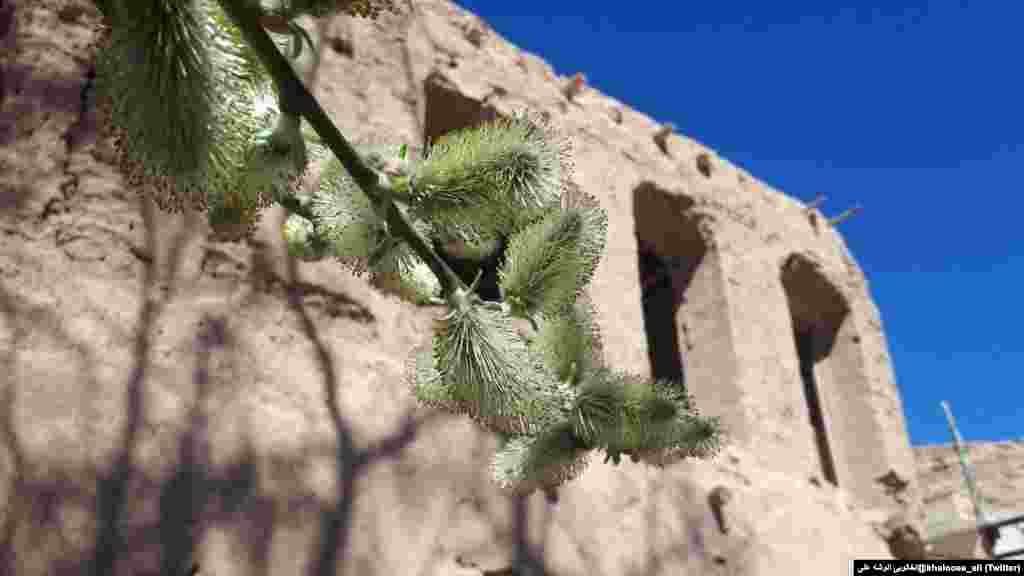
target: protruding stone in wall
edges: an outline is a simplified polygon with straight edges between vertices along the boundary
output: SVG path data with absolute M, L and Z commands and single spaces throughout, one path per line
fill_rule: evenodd
M 729 525 L 726 516 L 726 505 L 731 501 L 732 497 L 731 491 L 726 486 L 717 486 L 711 490 L 708 496 L 708 503 L 715 519 L 719 530 L 723 534 L 729 534 Z
M 664 154 L 669 155 L 668 138 L 670 136 L 675 132 L 676 128 L 674 124 L 670 123 L 666 123 L 659 127 L 653 138 L 656 144 Z
M 875 528 L 877 533 L 885 540 L 894 557 L 904 559 L 925 559 L 927 554 L 926 543 L 913 520 L 903 513 L 897 513 L 890 516 L 883 525 Z
M 710 178 L 712 174 L 713 170 L 711 159 L 710 155 L 706 152 L 702 152 L 697 155 L 695 160 L 698 171 L 706 178 Z

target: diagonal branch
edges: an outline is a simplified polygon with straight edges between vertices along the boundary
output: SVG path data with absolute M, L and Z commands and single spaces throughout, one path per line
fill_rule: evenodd
M 281 99 L 282 112 L 299 115 L 305 118 L 346 169 L 366 196 L 386 210 L 388 226 L 400 237 L 407 242 L 417 255 L 428 264 L 441 283 L 445 296 L 451 295 L 457 288 L 464 287 L 460 279 L 433 249 L 429 242 L 418 233 L 390 197 L 390 191 L 381 185 L 378 174 L 367 165 L 353 147 L 340 132 L 317 101 L 309 92 L 271 39 L 260 25 L 261 12 L 257 4 L 243 0 L 217 0 L 242 32 L 247 42 L 256 52 L 277 86 Z

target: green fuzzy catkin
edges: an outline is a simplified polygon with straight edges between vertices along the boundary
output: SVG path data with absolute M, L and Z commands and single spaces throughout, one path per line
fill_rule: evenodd
M 440 283 L 430 267 L 417 256 L 405 243 L 387 251 L 376 264 L 372 265 L 371 284 L 387 293 L 391 293 L 408 302 L 419 305 L 425 305 L 440 296 L 442 288 Z
M 235 241 L 251 236 L 262 209 L 298 191 L 307 167 L 310 154 L 302 136 L 300 118 L 282 113 L 274 87 L 255 54 L 242 39 L 242 33 L 214 2 L 205 2 L 205 6 L 211 22 L 217 33 L 212 36 L 218 53 L 237 55 L 240 74 L 217 85 L 231 86 L 238 99 L 246 99 L 245 106 L 238 106 L 232 97 L 220 98 L 216 113 L 220 121 L 215 129 L 224 147 L 214 151 L 224 153 L 213 157 L 213 164 L 221 169 L 212 172 L 220 178 L 211 178 L 207 192 L 207 200 L 211 209 L 210 220 L 216 239 Z M 232 224 L 236 222 L 252 222 L 244 232 Z
M 570 414 L 570 420 L 573 425 L 574 433 L 580 438 L 592 444 L 605 444 L 611 439 L 617 438 L 623 426 L 626 400 L 624 387 L 616 379 L 603 377 L 608 371 L 598 370 L 579 390 Z
M 721 427 L 718 419 L 702 417 L 693 410 L 690 397 L 674 382 L 656 380 L 652 382 L 644 378 L 619 371 L 601 370 L 584 385 L 577 400 L 572 417 L 577 435 L 603 448 L 614 458 L 617 453 L 629 452 L 637 459 L 661 466 L 689 457 L 702 457 L 713 454 L 718 448 L 721 436 Z M 618 410 L 612 408 L 617 403 L 622 403 Z
M 596 247 L 603 248 L 606 231 L 606 214 L 599 208 L 574 208 L 554 210 L 542 220 L 522 230 L 512 238 L 502 267 L 499 271 L 499 284 L 504 298 L 517 316 L 531 317 L 539 313 L 545 316 L 559 316 L 565 307 L 572 304 L 592 277 L 601 253 Z
M 249 78 L 256 83 L 272 82 L 271 78 L 261 62 L 257 53 L 249 48 L 242 32 L 216 2 L 211 0 L 201 0 L 201 6 L 210 24 L 215 28 L 218 41 L 221 46 L 237 54 L 240 58 L 239 66 L 243 77 Z M 272 38 L 283 54 L 281 35 L 271 34 Z M 138 0 L 126 0 L 137 4 Z
M 211 31 L 196 1 L 158 0 L 150 2 L 116 2 L 111 5 L 111 27 L 107 30 L 97 58 L 97 85 L 106 133 L 116 137 L 120 163 L 129 175 L 139 180 L 148 175 L 177 177 L 183 188 L 200 187 L 210 148 L 216 144 L 212 132 L 215 114 L 214 73 L 217 57 L 211 50 Z
M 255 113 L 261 125 L 274 127 L 265 129 L 253 136 L 253 143 L 247 151 L 238 181 L 237 188 L 263 208 L 273 202 L 280 202 L 283 196 L 296 192 L 305 172 L 308 160 L 307 147 L 301 134 L 299 118 L 281 113 L 276 96 L 270 89 L 270 84 L 264 84 L 255 99 Z
M 574 405 L 572 417 L 578 435 L 596 444 L 624 449 L 633 448 L 635 438 L 643 435 L 642 431 L 650 428 L 651 424 L 644 409 L 645 403 L 655 393 L 641 377 L 615 370 L 601 369 L 596 372 L 582 387 Z
M 589 447 L 575 436 L 571 426 L 560 423 L 534 436 L 518 436 L 507 439 L 494 455 L 490 466 L 492 477 L 499 486 L 514 493 L 527 494 L 542 488 L 555 488 L 578 477 L 585 470 L 589 460 Z
M 367 272 L 369 257 L 385 233 L 385 223 L 378 215 L 372 203 L 336 157 L 331 157 L 321 173 L 319 188 L 314 192 L 310 205 L 318 226 L 322 227 L 326 238 L 331 246 L 331 254 L 354 273 L 361 275 Z
M 209 218 L 216 239 L 223 241 L 237 241 L 252 235 L 261 210 L 275 201 L 280 202 L 285 196 L 294 194 L 300 187 L 307 165 L 307 148 L 301 136 L 299 118 L 280 114 L 276 97 L 269 82 L 257 86 L 252 102 L 252 122 L 238 126 L 239 130 L 251 138 L 247 149 L 235 151 L 241 154 L 241 161 L 224 170 L 232 172 L 220 186 L 211 186 L 206 194 L 210 210 Z M 254 133 L 250 130 L 254 126 L 273 126 Z
M 161 0 L 154 2 L 120 3 L 114 11 L 114 24 L 98 58 L 97 68 L 101 95 L 100 106 L 105 132 L 114 139 L 118 162 L 129 184 L 151 197 L 162 210 L 176 212 L 188 207 L 209 211 L 216 238 L 235 241 L 251 233 L 262 208 L 281 195 L 292 192 L 298 186 L 306 164 L 298 126 L 279 123 L 280 115 L 269 78 L 259 65 L 253 52 L 241 39 L 241 33 L 213 0 L 183 1 Z M 277 122 L 277 130 L 267 131 Z
M 296 214 L 289 214 L 282 226 L 282 234 L 287 252 L 298 259 L 306 261 L 314 261 L 324 257 L 324 245 L 316 241 L 317 236 L 314 224 L 305 218 Z
M 546 366 L 563 382 L 569 382 L 575 387 L 595 370 L 603 366 L 603 346 L 600 329 L 593 304 L 584 292 L 578 296 L 576 302 L 564 309 L 564 314 L 540 319 L 538 331 L 530 345 L 543 357 Z
M 450 387 L 453 396 L 469 416 L 495 431 L 513 434 L 531 433 L 545 428 L 560 419 L 570 402 L 569 391 L 556 382 L 554 376 L 545 370 L 542 361 L 530 352 L 511 325 L 509 316 L 502 311 L 471 304 L 452 309 L 436 323 L 433 342 L 434 360 L 445 386 Z
M 416 347 L 409 356 L 406 362 L 406 381 L 415 398 L 426 406 L 454 413 L 469 413 L 468 409 L 459 401 L 450 381 L 443 378 L 437 368 L 433 355 L 432 346 L 428 344 Z
M 620 437 L 615 441 L 609 442 L 611 446 L 627 450 L 634 450 L 643 448 L 657 439 L 659 444 L 663 443 L 673 420 L 681 407 L 676 406 L 659 393 L 663 390 L 642 377 L 630 374 L 623 374 L 621 380 L 625 395 L 624 419 Z
M 514 234 L 500 281 L 505 303 L 483 303 L 461 287 L 448 295 L 449 313 L 437 322 L 433 341 L 410 356 L 406 377 L 416 398 L 423 404 L 467 415 L 507 440 L 491 464 L 496 482 L 518 491 L 557 487 L 581 474 L 591 450 L 601 448 L 617 461 L 622 452 L 655 465 L 714 454 L 723 433 L 719 420 L 699 417 L 679 384 L 645 379 L 604 368 L 594 310 L 582 291 L 592 278 L 605 246 L 608 219 L 594 198 L 585 194 L 569 180 L 568 150 L 543 121 L 523 116 L 452 134 L 437 141 L 423 161 L 390 152 L 367 153 L 364 158 L 380 177 L 376 192 L 391 200 L 420 235 L 432 241 L 462 241 L 464 252 L 488 253 L 488 242 Z M 386 201 L 372 204 L 322 144 L 306 144 L 298 118 L 281 114 L 268 76 L 237 30 L 213 0 L 109 0 L 104 13 L 114 26 L 108 33 L 98 66 L 103 117 L 117 140 L 119 162 L 129 180 L 145 187 L 162 208 L 209 207 L 211 223 L 220 237 L 241 238 L 248 234 L 264 206 L 275 200 L 295 211 L 281 228 L 290 253 L 310 259 L 333 254 L 359 270 L 371 272 L 373 282 L 415 302 L 433 300 L 441 287 L 401 238 L 392 237 L 381 208 L 392 208 Z M 388 0 L 292 0 L 292 9 L 320 15 L 335 11 L 375 16 Z M 308 204 L 294 196 L 308 156 L 328 157 L 332 162 Z M 511 312 L 542 323 L 537 333 L 520 338 L 513 328 Z
M 419 258 L 407 244 L 391 235 L 384 219 L 337 158 L 331 157 L 321 173 L 319 187 L 314 193 L 310 206 L 318 227 L 329 246 L 329 253 L 356 275 L 370 274 L 372 283 L 378 288 L 415 304 L 424 304 L 441 294 L 441 285 L 428 265 Z M 371 162 L 384 167 L 383 152 L 370 150 L 364 154 Z M 430 231 L 429 224 L 417 220 L 413 222 L 415 230 L 426 237 Z
M 597 198 L 585 192 L 573 181 L 567 180 L 564 192 L 562 196 L 562 209 L 578 211 L 582 214 L 586 231 L 586 240 L 577 244 L 583 263 L 581 281 L 583 285 L 589 284 L 605 251 L 607 239 L 608 219 L 606 211 L 602 208 Z
M 541 221 L 519 232 L 510 242 L 503 265 L 499 270 L 499 286 L 502 296 L 516 316 L 529 317 L 539 313 L 554 312 L 575 300 L 578 291 L 582 288 L 581 277 L 583 262 L 577 247 L 583 233 L 583 219 L 578 211 L 557 211 Z
M 570 168 L 568 142 L 557 135 L 545 121 L 524 114 L 507 119 L 503 118 L 475 127 L 457 131 L 441 136 L 428 150 L 425 158 L 415 169 L 412 180 L 415 198 L 411 205 L 416 215 L 432 222 L 439 233 L 447 237 L 474 241 L 509 233 L 536 219 L 546 210 L 558 205 Z
M 288 253 L 300 259 L 310 261 L 321 259 L 328 255 L 328 246 L 323 236 L 312 221 L 303 216 L 290 212 L 282 225 L 282 235 Z M 306 151 L 308 166 L 323 165 L 332 157 L 330 150 L 315 138 L 309 138 L 310 132 L 304 125 L 301 130 L 301 136 L 306 142 Z
M 632 451 L 636 459 L 657 467 L 665 467 L 679 461 L 691 458 L 706 459 L 715 456 L 721 448 L 721 441 L 724 431 L 719 419 L 698 416 L 694 414 L 681 414 L 666 427 L 664 441 L 657 441 Z

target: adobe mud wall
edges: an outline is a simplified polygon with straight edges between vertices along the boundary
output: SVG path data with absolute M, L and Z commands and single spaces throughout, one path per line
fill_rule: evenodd
M 871 506 L 913 506 L 915 468 L 881 322 L 866 281 L 839 234 L 819 212 L 767 186 L 691 139 L 674 134 L 666 138 L 664 151 L 654 139 L 660 125 L 594 89 L 586 88 L 569 101 L 561 91 L 570 79 L 555 76 L 549 67 L 505 42 L 466 14 L 463 33 L 438 37 L 433 69 L 425 63 L 413 67 L 413 77 L 425 79 L 422 115 L 428 137 L 522 108 L 545 111 L 574 141 L 577 183 L 600 199 L 610 215 L 608 249 L 591 289 L 607 334 L 609 363 L 647 374 L 660 365 L 665 378 L 682 376 L 704 413 L 723 416 L 738 441 L 752 447 L 779 469 L 837 484 Z M 661 261 L 673 262 L 671 279 L 642 294 L 641 286 L 653 271 L 639 269 L 652 253 Z M 800 359 L 817 385 L 805 387 Z M 424 19 L 441 7 L 424 8 Z
M 973 506 L 965 488 L 958 455 L 949 443 L 914 447 L 923 506 L 927 515 L 926 534 L 937 541 L 938 547 L 950 550 L 983 553 L 983 548 L 976 534 Z M 997 442 L 967 442 L 966 447 L 970 462 L 974 469 L 975 481 L 990 522 L 1024 514 L 1024 439 Z M 1024 525 L 1018 524 L 1002 527 L 1002 537 L 996 544 L 994 552 L 999 553 L 1024 548 Z
M 289 303 L 277 208 L 266 214 L 254 245 L 211 243 L 204 219 L 152 213 L 113 169 L 86 99 L 97 15 L 88 0 L 8 2 L 0 11 L 0 103 L 0 424 L 0 573 L 76 575 L 105 558 L 118 574 L 175 573 L 197 559 L 210 574 L 303 574 L 317 567 L 350 574 L 493 574 L 508 566 L 513 541 L 508 501 L 485 477 L 495 440 L 461 419 L 440 418 L 415 408 L 402 377 L 407 353 L 427 340 L 437 309 L 413 307 L 381 294 L 329 261 L 300 265 L 301 316 Z M 838 234 L 823 219 L 683 136 L 669 136 L 664 151 L 654 142 L 656 122 L 587 87 L 570 102 L 550 66 L 497 36 L 475 17 L 445 1 L 423 0 L 411 14 L 370 22 L 337 18 L 321 26 L 325 47 L 315 93 L 342 132 L 356 141 L 421 141 L 446 130 L 525 107 L 548 114 L 574 142 L 578 184 L 599 197 L 610 216 L 608 250 L 593 284 L 610 366 L 684 379 L 704 412 L 723 416 L 736 440 L 718 459 L 659 470 L 627 462 L 616 468 L 597 461 L 548 508 L 540 495 L 530 501 L 530 543 L 542 549 L 554 574 L 817 574 L 847 569 L 850 558 L 886 556 L 883 524 L 893 513 L 914 516 L 917 504 L 914 468 L 878 314 L 862 276 Z M 658 274 L 658 262 L 673 262 L 671 283 Z M 347 441 L 364 454 L 356 475 Z M 336 424 L 332 399 L 351 430 Z M 324 371 L 323 358 L 334 359 L 335 372 Z M 720 508 L 708 497 L 728 493 Z

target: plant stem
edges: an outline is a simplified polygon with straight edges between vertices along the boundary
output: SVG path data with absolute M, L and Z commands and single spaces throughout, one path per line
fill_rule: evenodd
M 273 79 L 281 96 L 282 112 L 303 116 L 346 169 L 356 183 L 371 201 L 383 204 L 389 228 L 398 236 L 408 243 L 415 253 L 428 264 L 441 283 L 446 298 L 460 287 L 465 288 L 461 280 L 431 247 L 430 243 L 416 231 L 384 189 L 377 173 L 366 165 L 358 153 L 340 132 L 316 100 L 297 77 L 292 67 L 280 52 L 260 24 L 263 15 L 258 5 L 247 0 L 217 0 L 221 6 L 242 32 L 246 40 L 255 51 Z

